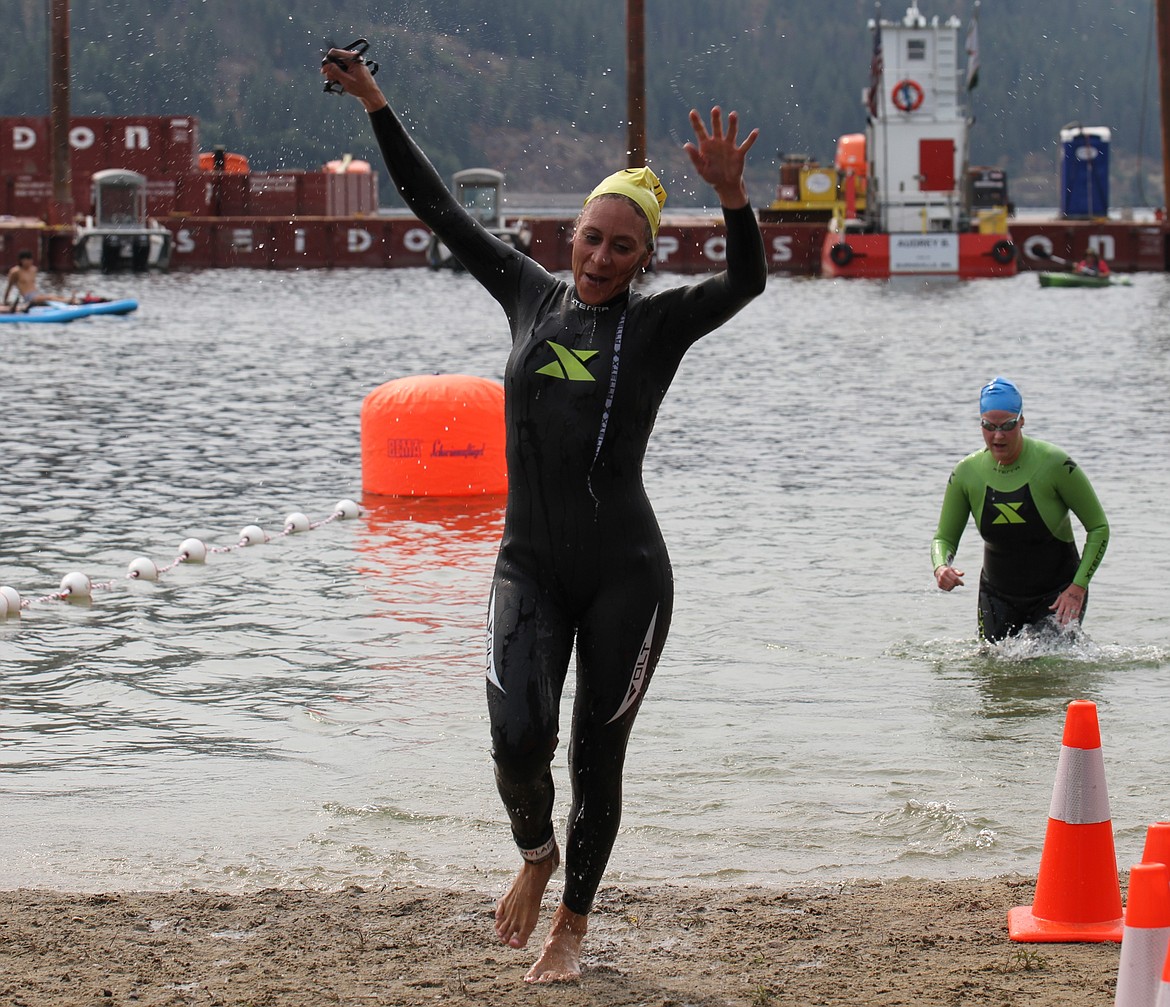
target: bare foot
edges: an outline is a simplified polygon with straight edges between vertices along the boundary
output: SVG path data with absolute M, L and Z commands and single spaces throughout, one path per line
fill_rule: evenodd
M 497 903 L 495 930 L 497 935 L 502 942 L 514 948 L 521 948 L 525 946 L 538 921 L 543 895 L 553 873 L 560 864 L 559 850 L 555 848 L 553 853 L 544 860 L 536 863 L 525 862 L 507 892 Z
M 570 911 L 562 903 L 555 912 L 549 934 L 539 957 L 525 977 L 525 982 L 540 983 L 568 982 L 578 980 L 581 975 L 581 949 L 587 930 L 588 918 Z

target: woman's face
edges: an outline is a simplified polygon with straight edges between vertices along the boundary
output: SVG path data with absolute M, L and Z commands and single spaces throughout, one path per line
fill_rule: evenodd
M 1017 460 L 1022 450 L 1024 417 L 1020 414 L 1001 410 L 992 410 L 981 414 L 981 427 L 985 443 L 997 465 L 1004 466 L 1012 464 Z M 1006 431 L 1000 428 L 1005 424 L 1011 424 L 1013 420 L 1017 421 L 1011 430 Z
M 639 271 L 649 263 L 651 253 L 647 249 L 648 226 L 645 218 L 631 202 L 623 198 L 598 198 L 591 201 L 583 210 L 572 239 L 572 270 L 577 297 L 583 304 L 594 305 L 604 304 L 625 290 Z

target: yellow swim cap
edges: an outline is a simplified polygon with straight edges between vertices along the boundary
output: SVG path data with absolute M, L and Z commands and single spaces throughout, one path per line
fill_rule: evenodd
M 650 225 L 652 236 L 656 238 L 658 232 L 661 215 L 661 209 L 665 203 L 667 194 L 655 174 L 647 167 L 623 169 L 607 177 L 593 190 L 585 201 L 585 205 L 599 195 L 610 193 L 620 194 L 633 200 L 642 211 Z

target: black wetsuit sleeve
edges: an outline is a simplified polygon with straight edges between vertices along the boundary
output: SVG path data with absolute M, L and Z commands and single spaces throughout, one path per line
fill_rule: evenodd
M 505 291 L 515 288 L 515 278 L 523 269 L 540 268 L 521 252 L 494 236 L 460 205 L 444 184 L 438 173 L 389 106 L 370 112 L 370 121 L 391 177 L 399 193 L 416 216 L 438 236 L 468 271 L 509 311 L 510 304 L 505 303 Z
M 754 211 L 750 205 L 737 209 L 723 208 L 727 237 L 727 275 L 730 296 L 741 300 L 745 303 L 763 292 L 767 278 L 767 264 L 763 240 Z
M 762 236 L 753 209 L 748 205 L 740 209 L 723 209 L 726 228 L 726 269 L 691 285 L 666 292 L 663 296 L 669 303 L 662 326 L 663 331 L 685 348 L 722 325 L 764 290 L 767 278 L 767 267 Z

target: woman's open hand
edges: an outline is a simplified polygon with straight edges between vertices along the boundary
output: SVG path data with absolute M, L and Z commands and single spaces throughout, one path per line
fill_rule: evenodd
M 753 129 L 741 144 L 737 142 L 738 116 L 733 110 L 727 117 L 727 126 L 724 132 L 722 111 L 718 105 L 711 109 L 711 123 L 709 131 L 697 110 L 691 109 L 690 118 L 697 142 L 687 142 L 684 146 L 697 172 L 715 190 L 723 206 L 733 209 L 747 205 L 749 199 L 742 179 L 746 154 L 758 137 L 759 129 Z

